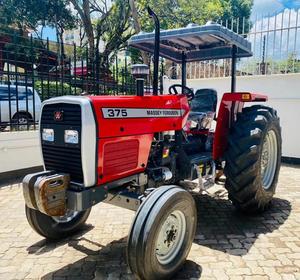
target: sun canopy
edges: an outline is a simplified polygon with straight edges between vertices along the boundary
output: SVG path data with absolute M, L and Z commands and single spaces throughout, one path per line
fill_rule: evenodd
M 209 23 L 203 26 L 191 24 L 184 28 L 169 30 L 161 30 L 160 35 L 160 56 L 171 60 L 178 63 L 182 61 L 182 53 L 184 52 L 186 56 L 186 61 L 189 62 L 204 60 L 220 59 L 232 57 L 232 47 L 234 44 L 237 48 L 236 58 L 252 56 L 251 47 L 251 43 L 249 42 L 241 36 L 226 28 L 218 24 L 213 23 Z M 148 52 L 153 53 L 154 51 L 155 36 L 154 32 L 150 33 L 142 33 L 142 32 L 130 38 L 129 45 L 135 48 Z

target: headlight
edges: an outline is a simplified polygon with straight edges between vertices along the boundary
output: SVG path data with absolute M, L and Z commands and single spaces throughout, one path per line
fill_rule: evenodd
M 44 128 L 42 132 L 42 139 L 45 141 L 53 142 L 54 140 L 54 130 L 52 129 L 46 129 Z
M 65 130 L 64 137 L 64 139 L 65 143 L 74 144 L 78 144 L 79 142 L 79 140 L 78 131 L 74 130 Z

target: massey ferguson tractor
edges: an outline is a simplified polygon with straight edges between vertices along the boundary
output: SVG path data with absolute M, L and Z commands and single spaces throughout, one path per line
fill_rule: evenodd
M 238 58 L 251 56 L 251 44 L 244 38 L 218 24 L 210 23 L 203 26 L 189 25 L 185 28 L 160 31 L 158 18 L 150 8 L 149 13 L 154 20 L 156 28 L 154 33 L 141 33 L 132 37 L 129 43 L 132 47 L 154 54 L 153 95 L 144 95 L 143 80 L 150 70 L 144 65 L 133 65 L 133 73 L 137 79 L 136 96 L 66 96 L 49 99 L 43 103 L 40 121 L 40 142 L 45 171 L 25 176 L 23 187 L 28 222 L 37 233 L 49 239 L 59 239 L 69 236 L 85 223 L 93 206 L 100 202 L 108 203 L 136 211 L 136 215 L 129 233 L 127 250 L 128 264 L 134 275 L 140 279 L 169 279 L 183 264 L 190 250 L 196 230 L 197 218 L 196 204 L 191 193 L 211 187 L 224 172 L 226 179 L 225 186 L 231 201 L 238 211 L 254 213 L 264 211 L 269 205 L 276 190 L 281 158 L 281 130 L 276 110 L 256 103 L 268 101 L 265 95 L 247 92 L 236 92 L 236 62 Z M 232 67 L 231 92 L 224 94 L 217 109 L 217 93 L 211 89 L 199 89 L 195 92 L 186 85 L 186 62 L 230 58 Z M 159 56 L 181 64 L 182 83 L 171 86 L 165 94 L 158 94 L 158 72 Z M 187 188 L 186 182 L 198 182 L 196 189 Z

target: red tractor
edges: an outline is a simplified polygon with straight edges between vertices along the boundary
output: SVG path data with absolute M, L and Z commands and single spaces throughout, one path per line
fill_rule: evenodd
M 275 192 L 281 161 L 281 132 L 278 118 L 275 110 L 266 106 L 256 105 L 244 108 L 244 103 L 267 101 L 267 96 L 235 91 L 236 58 L 252 56 L 251 45 L 244 38 L 217 24 L 201 26 L 190 25 L 181 29 L 160 31 L 157 16 L 149 8 L 149 13 L 154 19 L 156 27 L 155 33 L 136 34 L 130 41 L 130 45 L 141 50 L 154 53 L 153 96 L 144 96 L 143 77 L 149 71 L 145 65 L 137 65 L 132 69 L 137 78 L 137 96 L 67 96 L 50 99 L 43 103 L 40 124 L 40 139 L 45 171 L 24 177 L 23 186 L 28 222 L 36 232 L 49 239 L 59 239 L 70 235 L 84 224 L 90 213 L 91 207 L 100 202 L 104 202 L 137 211 L 128 238 L 128 263 L 134 275 L 142 279 L 159 279 L 168 278 L 176 272 L 184 262 L 190 250 L 196 230 L 197 217 L 196 204 L 185 182 L 197 179 L 201 190 L 211 187 L 224 171 L 229 198 L 237 209 L 244 212 L 260 212 L 268 207 Z M 232 58 L 232 91 L 224 94 L 216 115 L 217 97 L 215 90 L 199 90 L 195 93 L 186 84 L 186 62 L 222 58 Z M 182 83 L 169 87 L 169 94 L 158 95 L 158 67 L 159 55 L 182 65 Z M 210 125 L 216 121 L 216 127 L 213 132 Z

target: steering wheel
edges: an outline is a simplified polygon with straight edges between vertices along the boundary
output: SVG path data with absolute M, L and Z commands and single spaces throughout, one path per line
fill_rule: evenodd
M 181 90 L 182 94 L 186 95 L 189 101 L 193 99 L 194 97 L 194 93 L 192 89 L 186 86 L 184 86 L 180 84 L 175 84 L 169 87 L 169 94 L 172 95 L 178 95 L 178 91 L 177 88 L 181 88 Z

